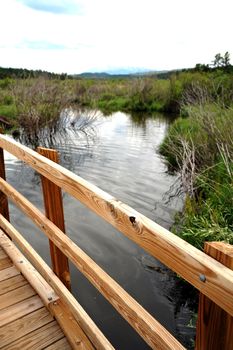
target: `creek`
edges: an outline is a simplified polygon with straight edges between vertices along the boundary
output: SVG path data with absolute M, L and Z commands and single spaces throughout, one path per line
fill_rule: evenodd
M 174 216 L 182 207 L 182 200 L 178 198 L 172 201 L 167 201 L 169 188 L 174 184 L 176 177 L 169 174 L 166 166 L 158 151 L 159 146 L 166 134 L 170 119 L 161 114 L 151 116 L 131 115 L 118 112 L 106 117 L 99 114 L 85 123 L 81 122 L 77 129 L 67 126 L 59 136 L 56 132 L 53 137 L 53 147 L 60 152 L 60 164 L 94 184 L 169 230 L 174 220 Z M 193 308 L 196 296 L 195 291 L 177 277 L 163 265 L 100 218 L 69 195 L 63 194 L 66 229 L 68 236 L 76 243 L 165 327 L 188 348 L 192 349 L 192 340 L 196 330 L 188 325 L 193 313 Z M 123 319 L 74 266 L 70 263 L 72 291 L 80 303 L 112 343 L 118 349 L 147 349 L 148 347 Z M 41 210 L 43 210 L 43 201 L 39 175 L 9 154 L 5 155 L 6 162 L 7 180 Z M 50 264 L 48 243 L 46 237 L 14 206 L 10 204 L 11 222 L 19 230 L 45 260 Z

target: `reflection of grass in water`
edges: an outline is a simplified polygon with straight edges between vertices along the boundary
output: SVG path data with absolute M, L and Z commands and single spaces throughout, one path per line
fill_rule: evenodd
M 199 294 L 197 290 L 190 284 L 183 279 L 179 278 L 173 274 L 173 282 L 167 287 L 168 295 L 169 300 L 172 300 L 173 305 L 175 306 L 174 311 L 175 316 L 177 333 L 179 334 L 179 340 L 184 344 L 186 348 L 190 350 L 194 349 L 195 345 L 196 323 L 198 306 Z
M 29 130 L 21 129 L 19 137 L 19 141 L 23 143 L 31 146 L 35 148 L 40 145 L 46 147 L 55 147 L 60 144 L 71 143 L 76 139 L 80 137 L 80 141 L 81 139 L 85 139 L 86 146 L 95 139 L 95 124 L 97 120 L 97 114 L 92 111 L 77 111 L 70 109 L 65 109 L 60 115 L 60 117 L 53 123 L 37 129 L 32 132 Z

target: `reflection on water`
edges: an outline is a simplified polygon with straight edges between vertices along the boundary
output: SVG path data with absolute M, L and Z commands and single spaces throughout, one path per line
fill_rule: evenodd
M 84 125 L 86 117 L 79 118 L 75 112 L 62 121 L 65 126 L 59 136 L 55 133 L 51 139 L 53 147 L 59 150 L 62 165 L 108 192 L 119 199 L 168 229 L 172 223 L 175 212 L 181 208 L 181 203 L 177 200 L 167 204 L 163 201 L 164 195 L 174 181 L 173 177 L 166 172 L 166 168 L 158 152 L 158 148 L 165 135 L 169 122 L 164 116 L 147 117 L 135 115 L 131 116 L 121 113 L 116 113 L 109 117 L 95 116 L 87 126 L 92 128 L 81 130 L 80 125 Z M 177 278 L 159 262 L 151 257 L 147 253 L 67 194 L 63 194 L 67 234 L 87 253 L 117 281 L 160 322 L 187 346 L 191 347 L 189 339 L 193 337 L 193 330 L 188 330 L 183 325 L 188 323 L 192 314 L 189 309 L 190 304 L 183 293 L 180 298 L 176 290 Z M 72 290 L 76 297 L 114 345 L 117 349 L 148 349 L 147 345 L 139 338 L 95 289 L 71 264 L 72 278 Z M 8 181 L 29 198 L 37 207 L 43 208 L 39 176 L 33 171 L 9 155 L 7 161 L 7 175 Z M 17 209 L 11 207 L 11 220 L 37 250 L 48 263 L 49 257 L 47 240 Z M 194 293 L 192 289 L 190 300 Z

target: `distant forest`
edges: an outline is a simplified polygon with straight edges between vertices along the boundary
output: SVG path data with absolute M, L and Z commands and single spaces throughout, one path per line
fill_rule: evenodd
M 17 79 L 15 78 L 24 79 L 33 78 L 44 77 L 54 79 L 58 79 L 65 80 L 68 76 L 66 73 L 58 74 L 40 70 L 32 70 L 20 68 L 6 68 L 0 67 L 0 79 L 10 78 Z
M 223 55 L 219 54 L 221 53 L 216 54 L 213 61 L 209 64 L 203 64 L 199 63 L 193 68 L 181 69 L 166 71 L 154 71 L 142 73 L 124 74 L 109 74 L 105 72 L 95 73 L 87 72 L 79 74 L 68 75 L 67 73 L 63 73 L 59 74 L 40 70 L 32 70 L 20 68 L 6 68 L 0 67 L 0 79 L 10 78 L 17 79 L 17 78 L 22 79 L 34 78 L 43 77 L 51 79 L 57 79 L 64 80 L 68 78 L 73 79 L 122 79 L 144 77 L 156 77 L 160 79 L 169 79 L 172 75 L 181 73 L 182 72 L 207 72 L 222 71 L 225 73 L 233 73 L 233 65 L 230 64 L 230 55 L 228 51 Z

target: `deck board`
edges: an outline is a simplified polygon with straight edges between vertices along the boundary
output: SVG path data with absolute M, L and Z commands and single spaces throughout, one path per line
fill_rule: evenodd
M 1 259 L 0 260 L 0 270 L 4 270 L 6 268 L 13 266 L 13 265 L 9 257 L 5 257 Z
M 29 298 L 36 294 L 35 290 L 28 284 L 27 284 L 23 286 L 7 293 L 2 295 L 0 298 L 0 310 L 4 309 L 5 308 L 18 303 L 19 302 Z
M 4 326 L 0 328 L 0 343 L 2 347 L 7 345 L 20 338 L 49 323 L 53 321 L 53 317 L 51 315 L 45 307 L 42 307 L 44 308 L 35 311 Z
M 63 338 L 49 346 L 44 349 L 48 350 L 67 350 L 71 349 L 71 348 L 66 338 L 65 337 Z
M 7 293 L 13 290 L 23 286 L 27 284 L 27 282 L 25 278 L 21 275 L 16 275 L 18 276 L 15 276 L 6 280 L 1 281 L 0 284 L 0 295 Z
M 43 349 L 64 337 L 64 335 L 62 331 L 56 321 L 52 321 L 44 326 L 28 334 L 27 334 L 19 339 L 1 348 L 1 349 L 6 350 L 16 350 L 20 349 L 27 350 L 38 350 Z
M 0 311 L 0 327 L 12 322 L 29 314 L 34 311 L 38 310 L 44 306 L 41 300 L 38 295 L 36 295 L 32 297 L 23 301 L 8 307 L 1 310 Z
M 58 299 L 56 302 L 52 301 L 49 305 L 44 303 L 39 295 L 34 288 L 32 288 L 28 281 L 15 266 L 4 250 L 0 247 L 0 349 L 9 350 L 16 350 L 20 349 L 27 350 L 37 350 L 41 349 L 56 350 L 80 349 L 85 350 L 94 349 L 89 340 L 69 311 L 68 312 L 67 306 Z M 46 282 L 39 285 L 46 289 Z
M 10 267 L 0 271 L 0 281 L 4 281 L 15 276 L 20 275 L 20 272 L 17 270 L 15 266 L 12 266 Z

